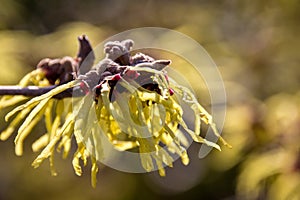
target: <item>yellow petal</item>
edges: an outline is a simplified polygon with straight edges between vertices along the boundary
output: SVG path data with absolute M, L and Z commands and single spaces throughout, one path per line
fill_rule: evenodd
M 49 134 L 45 134 L 43 135 L 32 144 L 32 148 L 33 152 L 37 152 L 39 151 L 47 145 L 49 141 Z
M 47 106 L 44 114 L 45 116 L 45 125 L 48 133 L 50 133 L 52 128 L 52 115 L 53 105 L 55 100 L 51 99 L 50 99 Z
M 82 174 L 82 169 L 80 165 L 80 159 L 82 159 L 84 163 L 85 166 L 86 162 L 85 148 L 83 144 L 84 143 L 77 143 L 78 145 L 77 151 L 74 154 L 74 156 L 72 162 L 73 168 L 76 174 L 76 175 L 81 176 Z
M 129 149 L 131 149 L 137 147 L 137 145 L 138 145 L 136 141 L 119 141 L 116 140 L 112 141 L 112 143 L 115 149 L 119 150 L 120 151 L 125 151 Z
M 181 157 L 182 162 L 184 165 L 188 165 L 189 163 L 189 159 L 188 155 L 186 151 L 183 151 Z
M 3 131 L 0 136 L 1 140 L 5 140 L 8 139 L 8 138 L 14 131 L 17 125 L 21 122 L 24 117 L 24 113 L 28 114 L 27 113 L 31 110 L 30 109 L 26 109 L 24 110 L 17 115 L 9 125 L 6 130 Z
M 39 167 L 43 160 L 49 157 L 52 153 L 56 144 L 60 139 L 62 135 L 69 125 L 70 126 L 73 122 L 71 118 L 69 118 L 64 124 L 60 130 L 57 133 L 54 138 L 50 140 L 49 144 L 45 147 L 38 157 L 33 161 L 32 166 L 35 168 Z
M 31 121 L 27 121 L 26 124 L 26 126 L 23 126 L 24 128 L 18 130 L 18 134 L 16 138 L 15 139 L 15 154 L 19 156 L 23 154 L 23 142 L 25 139 L 29 134 L 36 124 L 40 121 L 43 116 L 43 110 L 44 108 L 41 109 Z M 25 123 L 24 121 L 23 125 Z
M 149 153 L 140 153 L 141 162 L 143 167 L 147 172 L 151 172 L 154 168 L 153 164 L 152 159 Z
M 95 188 L 97 183 L 97 179 L 98 167 L 96 159 L 93 157 L 91 158 L 92 162 L 91 175 L 91 184 L 93 188 Z
M 49 158 L 50 166 L 50 171 L 52 176 L 57 176 L 57 174 L 54 164 L 54 155 L 52 152 Z
M 33 120 L 41 111 L 45 106 L 47 103 L 49 99 L 45 99 L 41 101 L 31 112 L 20 127 L 18 131 L 18 134 L 15 140 L 17 141 L 19 138 L 21 133 L 24 132 L 25 128 L 26 130 L 31 121 L 33 121 Z
M 7 99 L 1 98 L 0 103 L 0 109 L 14 105 L 18 103 L 27 99 L 28 99 L 28 97 L 22 96 L 10 96 L 12 97 Z

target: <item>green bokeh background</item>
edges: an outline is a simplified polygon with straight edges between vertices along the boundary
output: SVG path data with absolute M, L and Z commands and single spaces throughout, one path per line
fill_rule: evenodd
M 76 39 L 80 34 L 86 34 L 94 46 L 110 36 L 129 29 L 148 26 L 164 27 L 182 32 L 199 42 L 211 56 L 217 65 L 222 75 L 226 89 L 228 105 L 225 125 L 222 135 L 235 147 L 230 150 L 224 148 L 222 152 L 213 152 L 203 159 L 198 159 L 199 144 L 193 144 L 188 151 L 192 162 L 186 167 L 177 161 L 172 169 L 167 169 L 167 177 L 161 179 L 157 172 L 146 174 L 130 174 L 121 172 L 102 166 L 98 175 L 98 184 L 95 190 L 90 186 L 89 167 L 84 168 L 84 177 L 77 177 L 73 171 L 70 158 L 63 160 L 56 156 L 56 163 L 59 174 L 56 178 L 50 176 L 49 168 L 46 161 L 39 169 L 33 169 L 30 165 L 37 155 L 31 152 L 30 143 L 36 139 L 35 134 L 45 131 L 42 124 L 35 128 L 32 135 L 25 142 L 25 154 L 21 158 L 14 155 L 13 137 L 6 142 L 0 141 L 0 199 L 72 199 L 76 200 L 87 199 L 184 199 L 300 199 L 300 155 L 299 150 L 300 128 L 300 69 L 299 64 L 300 36 L 300 3 L 296 0 L 253 1 L 247 0 L 218 1 L 190 0 L 156 1 L 152 0 L 142 1 L 133 0 L 91 1 L 68 0 L 64 1 L 12 0 L 0 0 L 0 84 L 15 84 L 28 72 L 34 69 L 39 60 L 46 57 L 61 57 L 66 55 L 75 56 L 78 46 Z M 0 127 L 2 131 L 7 125 L 4 121 L 4 116 L 11 108 L 0 111 Z M 181 61 L 174 58 L 173 63 L 178 65 Z M 189 78 L 192 83 L 195 79 L 191 74 Z M 209 102 L 204 99 L 204 105 L 208 106 Z

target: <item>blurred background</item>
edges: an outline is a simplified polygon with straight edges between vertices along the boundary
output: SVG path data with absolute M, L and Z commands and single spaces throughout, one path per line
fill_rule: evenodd
M 147 174 L 132 174 L 124 173 L 102 166 L 98 175 L 98 184 L 95 190 L 90 186 L 89 167 L 84 168 L 84 177 L 77 177 L 73 171 L 70 158 L 63 160 L 56 155 L 57 169 L 60 175 L 51 178 L 47 161 L 38 169 L 31 168 L 31 163 L 37 155 L 31 151 L 31 143 L 36 139 L 33 134 L 25 142 L 25 156 L 15 157 L 13 137 L 6 142 L 0 141 L 0 199 L 75 199 L 111 199 L 115 200 L 124 199 L 222 199 L 226 200 L 241 199 L 300 199 L 300 89 L 300 69 L 299 64 L 300 36 L 300 5 L 299 0 L 248 1 L 218 1 L 190 0 L 156 1 L 118 0 L 104 1 L 90 0 L 86 1 L 72 0 L 59 1 L 17 0 L 0 0 L 0 84 L 16 84 L 25 74 L 34 69 L 40 59 L 47 57 L 75 56 L 78 49 L 77 36 L 87 34 L 93 46 L 110 36 L 129 29 L 147 26 L 157 26 L 179 31 L 198 41 L 209 53 L 219 68 L 225 83 L 228 104 L 225 125 L 222 135 L 233 145 L 233 149 L 223 148 L 222 152 L 214 151 L 203 159 L 198 159 L 199 144 L 194 144 L 189 148 L 190 164 L 186 167 L 177 161 L 172 169 L 167 169 L 167 176 L 162 178 L 155 172 Z M 7 125 L 3 118 L 11 108 L 0 111 L 0 127 L 2 131 Z M 42 125 L 35 128 L 34 133 L 42 129 Z

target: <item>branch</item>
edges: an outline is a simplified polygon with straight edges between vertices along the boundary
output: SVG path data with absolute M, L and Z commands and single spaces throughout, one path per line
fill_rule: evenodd
M 31 97 L 39 96 L 48 92 L 58 86 L 59 85 L 55 85 L 51 86 L 44 87 L 30 86 L 26 87 L 14 86 L 0 86 L 0 95 L 20 95 L 24 96 Z M 75 96 L 83 96 L 84 94 L 80 88 L 78 87 L 74 87 L 76 88 L 71 88 L 60 93 L 52 97 L 58 99 L 60 99 Z

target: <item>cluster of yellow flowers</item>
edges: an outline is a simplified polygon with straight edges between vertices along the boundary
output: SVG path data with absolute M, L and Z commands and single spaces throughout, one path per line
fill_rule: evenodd
M 84 57 L 71 58 L 67 57 L 57 60 L 45 59 L 40 62 L 37 69 L 25 76 L 18 85 L 24 87 L 29 85 L 42 86 L 58 85 L 48 92 L 33 98 L 9 112 L 5 117 L 7 121 L 16 114 L 7 129 L 1 133 L 1 139 L 5 140 L 12 134 L 20 122 L 25 119 L 19 129 L 15 140 L 16 146 L 15 150 L 17 155 L 23 155 L 23 142 L 36 124 L 44 117 L 47 132 L 32 144 L 33 152 L 42 151 L 32 164 L 34 167 L 38 167 L 45 159 L 49 158 L 52 175 L 56 175 L 53 160 L 54 150 L 63 151 L 63 157 L 67 157 L 70 151 L 72 138 L 74 134 L 77 145 L 77 150 L 74 154 L 72 163 L 76 174 L 80 176 L 82 173 L 80 159 L 86 166 L 87 158 L 91 157 L 92 167 L 92 186 L 96 187 L 96 177 L 98 170 L 97 161 L 108 155 L 103 155 L 100 133 L 105 135 L 113 147 L 119 151 L 130 151 L 135 150 L 139 153 L 142 166 L 147 171 L 153 171 L 156 165 L 161 176 L 165 176 L 164 166 L 172 166 L 174 160 L 172 153 L 180 156 L 183 164 L 187 165 L 189 161 L 187 153 L 188 144 L 186 136 L 181 131 L 179 127 L 183 128 L 195 142 L 203 143 L 221 150 L 218 145 L 205 139 L 200 136 L 200 125 L 202 121 L 211 126 L 217 136 L 221 139 L 222 143 L 230 147 L 220 136 L 210 114 L 202 107 L 190 90 L 178 84 L 168 76 L 164 69 L 172 62 L 167 60 L 157 60 L 141 53 L 130 56 L 130 50 L 133 44 L 132 40 L 125 40 L 121 42 L 109 42 L 103 47 L 107 57 L 101 61 L 92 69 L 84 75 L 79 75 L 79 69 Z M 180 102 L 188 104 L 194 113 L 195 119 L 194 131 L 190 129 L 183 119 L 183 110 Z M 16 104 L 28 98 L 23 96 L 3 96 L 0 102 L 0 106 L 4 107 Z M 82 96 L 75 95 L 58 98 L 58 95 L 72 89 L 81 91 Z

